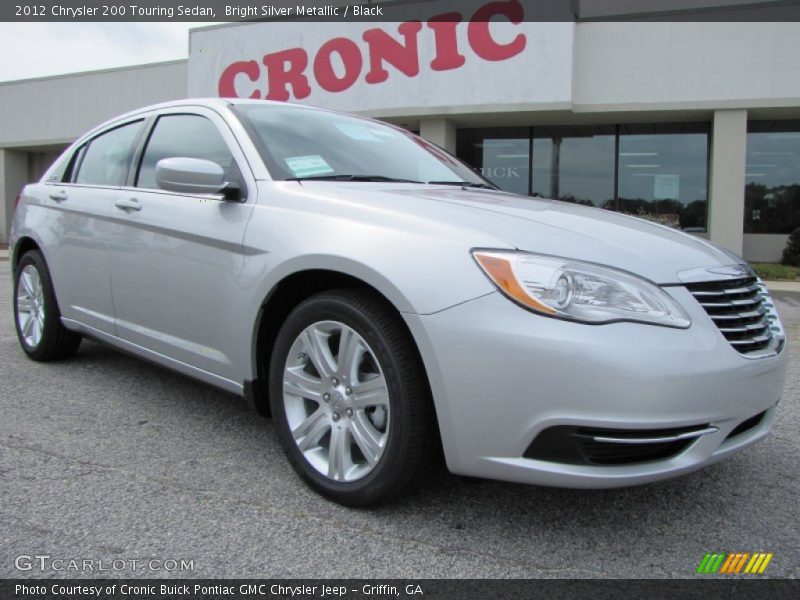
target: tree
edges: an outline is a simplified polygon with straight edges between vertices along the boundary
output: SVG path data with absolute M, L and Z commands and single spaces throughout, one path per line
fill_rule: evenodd
M 782 264 L 793 266 L 800 266 L 800 226 L 791 233 L 788 239 L 787 244 L 783 252 L 782 259 Z

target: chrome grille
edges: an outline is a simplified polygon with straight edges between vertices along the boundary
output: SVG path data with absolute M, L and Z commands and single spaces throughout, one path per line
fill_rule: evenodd
M 779 319 L 772 300 L 764 284 L 756 277 L 751 277 L 685 284 L 687 288 L 708 314 L 731 345 L 741 354 L 752 357 L 770 355 L 780 351 L 785 339 Z

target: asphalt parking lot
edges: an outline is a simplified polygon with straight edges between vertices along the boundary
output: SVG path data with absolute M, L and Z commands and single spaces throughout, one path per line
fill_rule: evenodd
M 775 296 L 792 343 L 790 373 L 774 430 L 766 440 L 739 455 L 694 474 L 649 486 L 607 491 L 560 490 L 491 482 L 469 482 L 444 473 L 429 489 L 377 510 L 350 510 L 328 502 L 304 487 L 283 458 L 272 423 L 253 414 L 235 397 L 87 341 L 76 358 L 64 363 L 38 364 L 28 360 L 18 347 L 13 327 L 9 262 L 0 263 L 0 577 L 88 575 L 70 571 L 16 571 L 15 556 L 28 555 L 97 560 L 193 560 L 194 571 L 109 571 L 101 576 L 150 577 L 375 577 L 498 578 L 691 577 L 706 551 L 766 551 L 775 553 L 766 575 L 783 578 L 800 576 L 800 410 L 800 293 Z

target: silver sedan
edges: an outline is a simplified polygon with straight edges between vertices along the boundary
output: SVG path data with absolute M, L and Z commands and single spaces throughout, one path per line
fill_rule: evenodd
M 183 101 L 140 109 L 97 127 L 70 146 L 38 183 L 26 186 L 14 217 L 11 239 L 17 333 L 22 349 L 35 361 L 63 359 L 75 354 L 83 337 L 92 338 L 244 397 L 258 413 L 275 417 L 285 452 L 300 476 L 321 493 L 346 505 L 363 506 L 382 502 L 427 479 L 444 461 L 452 473 L 569 488 L 635 485 L 695 470 L 752 444 L 770 430 L 786 367 L 785 334 L 767 291 L 742 259 L 697 237 L 628 216 L 563 202 L 506 194 L 449 153 L 405 130 L 372 120 L 292 104 L 217 99 Z

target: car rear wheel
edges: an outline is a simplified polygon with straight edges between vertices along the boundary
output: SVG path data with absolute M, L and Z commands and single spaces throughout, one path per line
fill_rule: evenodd
M 48 361 L 68 358 L 76 353 L 81 342 L 81 336 L 66 329 L 61 322 L 60 314 L 51 280 L 42 253 L 34 250 L 25 253 L 18 264 L 14 286 L 14 312 L 17 335 L 22 348 L 29 357 L 38 361 Z
M 290 315 L 279 332 L 270 366 L 270 394 L 272 413 L 276 418 L 282 444 L 293 466 L 304 480 L 325 496 L 348 506 L 367 506 L 385 501 L 424 479 L 439 460 L 435 418 L 421 361 L 398 316 L 384 300 L 370 293 L 354 290 L 340 290 L 317 295 L 300 304 Z

